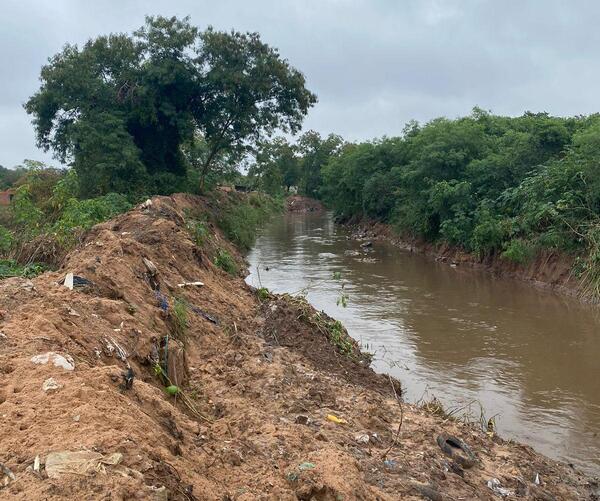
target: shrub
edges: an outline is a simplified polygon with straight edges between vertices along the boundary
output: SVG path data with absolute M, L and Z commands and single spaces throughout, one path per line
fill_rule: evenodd
M 533 258 L 535 250 L 531 243 L 522 239 L 514 239 L 504 245 L 504 250 L 501 254 L 503 258 L 518 264 L 525 264 Z
M 186 224 L 186 227 L 192 239 L 196 245 L 200 247 L 204 244 L 206 239 L 209 234 L 208 230 L 205 223 L 203 222 L 192 219 L 189 219 Z
M 229 252 L 223 249 L 219 249 L 216 255 L 214 260 L 214 264 L 218 267 L 230 274 L 233 275 L 237 274 L 237 265 L 234 259 Z
M 11 232 L 5 227 L 0 225 L 0 254 L 5 254 L 9 251 L 12 246 L 13 242 L 13 236 Z

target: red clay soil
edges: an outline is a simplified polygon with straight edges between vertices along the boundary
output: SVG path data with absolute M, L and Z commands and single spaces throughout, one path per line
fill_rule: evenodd
M 472 426 L 449 420 L 398 400 L 398 383 L 371 371 L 355 345 L 327 330 L 328 320 L 296 298 L 273 296 L 263 299 L 239 277 L 230 276 L 211 263 L 217 249 L 223 247 L 242 260 L 216 227 L 200 248 L 186 232 L 186 214 L 212 210 L 204 200 L 193 196 L 159 197 L 91 230 L 78 248 L 68 255 L 61 269 L 30 280 L 8 279 L 0 282 L 0 498 L 27 500 L 87 499 L 92 500 L 154 499 L 159 500 L 300 500 L 497 499 L 498 485 L 524 499 L 594 499 L 596 484 L 569 467 L 536 454 L 531 448 L 486 435 Z M 470 468 L 461 467 L 457 449 L 443 442 L 449 457 L 436 442 L 441 433 L 449 433 L 468 444 L 477 460 Z M 69 271 L 92 282 L 71 291 L 60 283 Z M 175 397 L 166 393 L 163 372 L 181 389 Z M 341 354 L 340 343 L 352 349 Z M 178 284 L 200 281 L 204 286 Z
M 521 265 L 502 258 L 500 255 L 489 256 L 482 261 L 478 256 L 447 244 L 434 244 L 414 239 L 406 239 L 397 234 L 388 224 L 368 220 L 357 223 L 351 223 L 346 225 L 352 230 L 354 237 L 360 240 L 385 240 L 400 248 L 413 252 L 426 255 L 441 262 L 456 266 L 463 266 L 486 270 L 497 277 L 507 277 L 527 282 L 539 288 L 554 290 L 562 294 L 573 296 L 578 296 L 587 301 L 589 299 L 581 296 L 581 284 L 572 273 L 574 258 L 566 255 L 553 252 L 542 253 L 526 265 Z

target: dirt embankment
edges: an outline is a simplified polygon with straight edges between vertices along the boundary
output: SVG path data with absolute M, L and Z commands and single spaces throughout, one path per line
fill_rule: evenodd
M 323 210 L 323 206 L 320 201 L 310 198 L 299 195 L 292 195 L 286 199 L 286 208 L 287 212 L 303 213 L 310 212 L 318 212 Z
M 424 254 L 436 260 L 452 266 L 463 266 L 486 270 L 495 276 L 512 278 L 527 282 L 539 288 L 552 290 L 571 296 L 581 296 L 581 283 L 572 273 L 574 261 L 572 257 L 551 252 L 546 252 L 538 255 L 529 263 L 522 265 L 503 258 L 499 255 L 492 255 L 482 260 L 477 256 L 446 244 L 434 244 L 414 239 L 410 240 L 401 238 L 388 224 L 368 220 L 357 222 L 351 222 L 346 225 L 352 232 L 354 238 L 361 240 L 385 240 L 400 248 L 417 253 Z
M 359 350 L 335 321 L 317 312 L 300 299 L 254 291 L 238 276 L 229 275 L 211 263 L 217 250 L 225 248 L 241 262 L 241 258 L 213 224 L 200 245 L 191 239 L 186 227 L 187 213 L 204 214 L 209 221 L 211 210 L 201 198 L 179 195 L 157 198 L 89 231 L 81 246 L 67 257 L 61 269 L 30 280 L 8 279 L 0 282 L 0 464 L 0 499 L 15 499 L 294 500 L 492 499 L 505 490 L 526 499 L 592 499 L 597 486 L 571 468 L 538 455 L 531 448 L 489 437 L 471 426 L 447 420 L 397 400 L 399 383 L 371 371 Z M 460 443 L 441 434 L 447 433 L 467 443 L 471 452 L 459 452 Z M 73 272 L 73 290 L 59 283 Z

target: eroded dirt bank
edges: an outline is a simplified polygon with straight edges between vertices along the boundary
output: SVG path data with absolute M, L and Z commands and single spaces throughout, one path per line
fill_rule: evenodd
M 459 266 L 483 269 L 498 277 L 507 277 L 527 282 L 539 288 L 554 290 L 562 294 L 579 297 L 586 301 L 590 299 L 581 296 L 582 289 L 580 281 L 573 275 L 573 258 L 551 252 L 545 252 L 536 256 L 529 264 L 521 265 L 510 261 L 499 256 L 489 256 L 483 261 L 477 256 L 446 244 L 434 244 L 417 240 L 410 240 L 404 239 L 395 232 L 390 225 L 370 220 L 352 221 L 344 224 L 352 231 L 353 237 L 359 240 L 385 240 L 400 248 L 413 252 L 423 254 L 452 266 Z
M 299 299 L 251 290 L 240 276 L 230 276 L 212 263 L 218 249 L 226 249 L 242 264 L 241 257 L 210 221 L 212 208 L 201 198 L 180 195 L 158 198 L 91 230 L 80 247 L 68 256 L 61 270 L 30 280 L 10 279 L 0 282 L 0 464 L 0 499 L 108 499 L 291 500 L 495 499 L 503 493 L 527 499 L 594 499 L 598 485 L 569 467 L 540 456 L 530 448 L 491 437 L 470 426 L 451 421 L 397 400 L 399 383 L 370 370 L 365 359 L 340 326 Z M 209 235 L 200 242 L 192 240 L 185 221 L 192 216 L 208 220 Z M 445 433 L 467 443 L 473 455 L 461 453 Z M 90 282 L 75 279 L 73 291 L 60 283 L 69 272 Z

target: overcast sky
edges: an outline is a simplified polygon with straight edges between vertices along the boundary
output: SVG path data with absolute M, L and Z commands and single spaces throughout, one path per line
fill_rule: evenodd
M 27 158 L 51 161 L 51 156 L 36 148 L 31 122 L 21 106 L 38 87 L 40 67 L 67 42 L 80 43 L 101 33 L 130 32 L 143 24 L 145 14 L 190 15 L 193 23 L 203 28 L 210 24 L 218 28 L 260 32 L 264 41 L 279 48 L 282 55 L 305 74 L 309 88 L 318 94 L 319 102 L 310 112 L 304 126 L 325 134 L 333 131 L 352 141 L 399 134 L 408 119 L 423 121 L 439 116 L 454 117 L 467 114 L 476 105 L 500 114 L 518 115 L 525 111 L 544 111 L 558 115 L 588 114 L 599 111 L 600 55 L 600 2 L 592 0 L 293 0 L 93 0 L 0 0 L 0 165 L 12 166 Z

